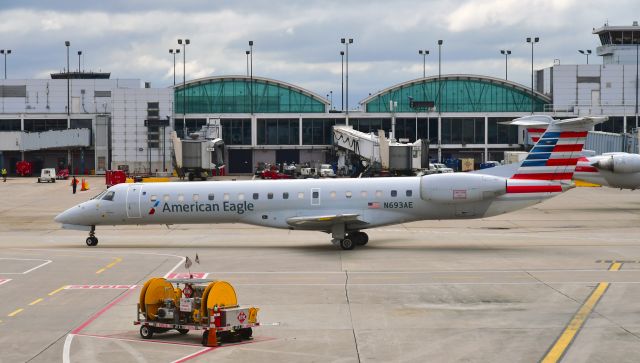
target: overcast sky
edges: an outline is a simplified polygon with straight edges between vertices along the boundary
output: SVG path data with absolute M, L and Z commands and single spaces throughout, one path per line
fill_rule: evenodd
M 556 58 L 563 64 L 585 63 L 585 57 L 577 49 L 595 49 L 599 43 L 591 30 L 607 22 L 611 25 L 631 25 L 634 20 L 640 20 L 640 0 L 620 0 L 613 2 L 586 0 L 401 0 L 388 1 L 314 0 L 263 1 L 219 0 L 181 1 L 155 0 L 145 1 L 123 0 L 83 1 L 1 0 L 0 7 L 0 48 L 13 49 L 8 61 L 8 78 L 49 78 L 49 73 L 62 70 L 66 65 L 65 39 L 71 41 L 71 70 L 77 68 L 77 50 L 84 52 L 84 69 L 111 71 L 112 78 L 135 78 L 151 82 L 153 87 L 164 87 L 173 84 L 173 59 L 167 50 L 178 47 L 177 38 L 189 38 L 192 44 L 187 47 L 186 79 L 218 75 L 246 74 L 247 41 L 254 40 L 253 75 L 277 79 L 298 85 L 324 96 L 333 90 L 334 105 L 340 106 L 341 64 L 339 52 L 344 49 L 339 38 L 350 37 L 355 40 L 349 49 L 349 75 L 350 103 L 352 107 L 369 94 L 398 83 L 422 77 L 422 58 L 417 49 L 428 49 L 426 75 L 438 75 L 438 39 L 442 39 L 442 74 L 476 74 L 503 78 L 505 69 L 504 57 L 500 53 L 501 48 L 513 51 L 509 61 L 509 79 L 530 86 L 531 49 L 524 39 L 529 36 L 540 36 L 540 43 L 535 46 L 534 68 L 549 67 Z M 601 63 L 600 58 L 593 54 L 589 63 Z M 178 80 L 182 79 L 182 60 L 180 56 Z

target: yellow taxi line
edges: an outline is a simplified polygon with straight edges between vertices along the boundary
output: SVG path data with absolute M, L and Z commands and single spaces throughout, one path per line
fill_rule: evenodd
M 595 306 L 605 293 L 610 284 L 607 282 L 601 282 L 596 287 L 588 298 L 571 320 L 557 340 L 556 340 L 551 348 L 540 362 L 543 363 L 555 363 L 560 361 L 563 357 L 567 349 L 573 341 L 584 324 Z M 619 271 L 622 265 L 620 262 L 615 262 L 610 265 L 608 271 Z
M 53 292 L 48 293 L 48 296 L 52 296 L 57 293 L 65 289 L 69 285 L 63 285 L 63 286 L 57 289 L 52 291 Z
M 37 304 L 41 302 L 42 300 L 43 302 L 43 298 L 39 298 L 35 300 L 28 304 L 30 306 L 32 306 Z
M 14 311 L 9 314 L 8 313 L 8 317 L 12 317 L 18 314 L 24 310 L 23 308 L 20 308 Z
M 108 264 L 104 267 L 96 271 L 96 274 L 100 274 L 104 272 L 108 269 L 113 267 L 117 264 L 122 261 L 122 258 L 118 257 L 116 257 L 114 261 Z

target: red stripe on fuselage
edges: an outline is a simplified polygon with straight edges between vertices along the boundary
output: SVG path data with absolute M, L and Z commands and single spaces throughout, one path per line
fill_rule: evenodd
M 508 193 L 531 193 L 552 192 L 562 192 L 562 187 L 559 185 L 543 185 L 541 186 L 507 186 L 506 191 Z
M 596 173 L 600 171 L 595 167 L 593 166 L 576 166 L 575 172 L 583 172 Z
M 516 174 L 510 179 L 521 179 L 542 180 L 569 180 L 573 177 L 573 173 L 555 173 L 551 172 L 549 173 L 542 173 L 520 174 Z
M 578 160 L 578 158 L 570 158 L 566 159 L 548 159 L 546 165 L 547 166 L 572 166 L 577 164 Z
M 566 132 L 561 132 L 560 137 L 561 138 L 575 138 L 586 137 L 588 132 L 586 131 L 576 132 L 568 131 L 564 131 Z
M 583 144 L 565 144 L 561 145 L 555 145 L 555 146 L 552 152 L 565 152 L 582 151 L 583 147 Z
M 543 133 L 547 130 L 545 129 L 533 128 L 529 128 L 526 130 L 530 133 Z

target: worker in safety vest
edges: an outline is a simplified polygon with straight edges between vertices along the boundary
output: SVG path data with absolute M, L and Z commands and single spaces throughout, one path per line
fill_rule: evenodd
M 74 176 L 73 175 L 71 182 L 71 183 L 73 194 L 76 194 L 76 190 L 77 186 L 79 183 L 78 179 Z
M 2 173 L 3 182 L 6 182 L 7 176 L 7 172 L 6 168 L 2 168 L 1 175 Z

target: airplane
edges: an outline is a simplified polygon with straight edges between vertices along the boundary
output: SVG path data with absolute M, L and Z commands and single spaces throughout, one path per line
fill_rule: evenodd
M 579 154 L 582 150 L 587 133 L 595 124 L 605 121 L 607 117 L 582 117 L 568 120 L 553 120 L 529 154 L 526 161 L 509 177 L 504 177 L 464 173 L 433 174 L 424 176 L 379 178 L 221 181 L 118 184 L 109 188 L 88 201 L 79 204 L 59 214 L 55 219 L 63 228 L 90 231 L 85 244 L 95 246 L 99 243 L 94 231 L 97 226 L 115 225 L 185 224 L 240 223 L 284 229 L 321 231 L 331 235 L 333 244 L 347 250 L 366 245 L 369 239 L 364 230 L 377 227 L 422 220 L 460 219 L 483 218 L 507 213 L 539 203 L 572 188 L 571 181 Z
M 612 152 L 599 155 L 584 155 L 579 158 L 573 179 L 613 188 L 628 189 L 634 190 L 640 188 L 640 155 L 623 152 Z M 505 123 L 511 125 L 529 126 L 527 129 L 528 135 L 533 143 L 537 142 L 540 136 L 546 129 L 541 126 L 547 126 L 551 119 L 549 116 L 537 116 L 523 118 Z

